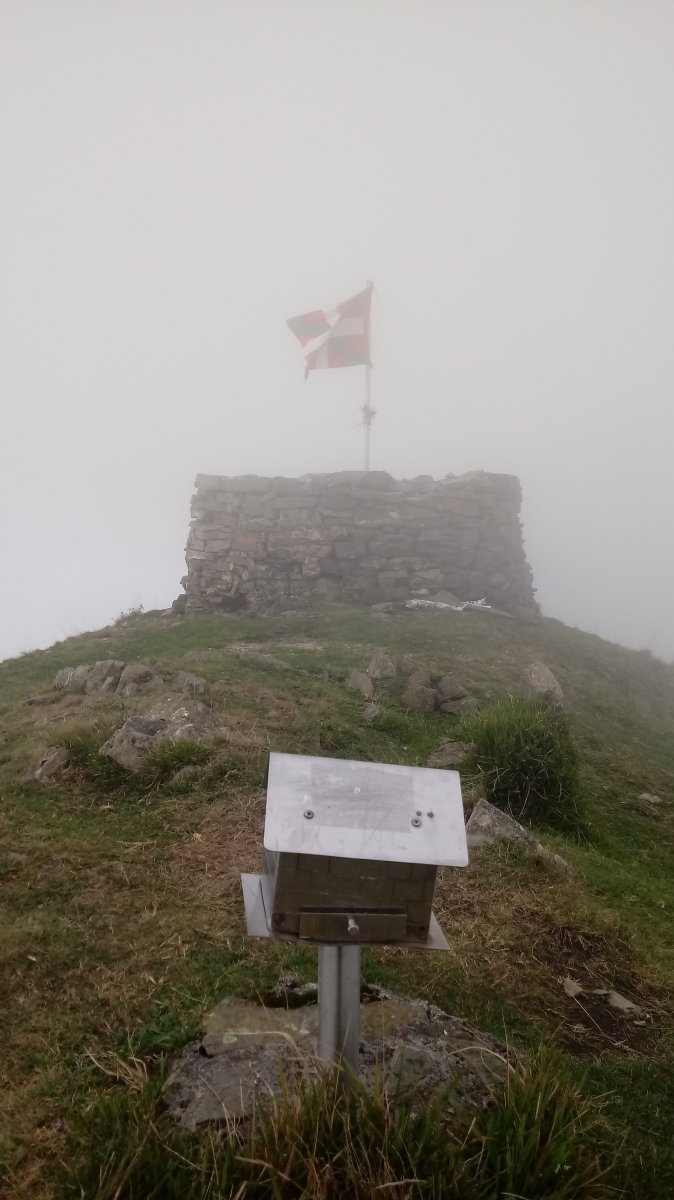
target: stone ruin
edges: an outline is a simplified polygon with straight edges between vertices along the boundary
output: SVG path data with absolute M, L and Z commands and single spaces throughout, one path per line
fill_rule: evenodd
M 198 475 L 191 507 L 192 521 L 186 550 L 185 607 L 190 614 L 256 608 L 296 607 L 322 600 L 370 603 L 440 597 L 447 592 L 463 601 L 485 598 L 489 604 L 511 612 L 536 610 L 531 572 L 525 555 L 520 521 L 521 489 L 516 476 L 475 472 L 435 480 L 427 475 L 399 482 L 383 471 L 343 473 L 307 475 L 300 478 Z

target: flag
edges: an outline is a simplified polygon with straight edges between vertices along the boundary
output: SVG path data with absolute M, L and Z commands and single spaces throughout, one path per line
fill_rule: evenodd
M 305 380 L 311 370 L 370 364 L 370 311 L 372 284 L 368 284 L 366 288 L 330 311 L 316 310 L 288 320 L 287 325 L 299 340 L 305 356 Z

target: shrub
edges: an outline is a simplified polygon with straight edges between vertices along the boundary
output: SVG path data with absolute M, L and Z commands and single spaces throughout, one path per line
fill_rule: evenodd
M 578 758 L 564 714 L 547 706 L 509 698 L 463 720 L 460 727 L 460 737 L 474 743 L 476 750 L 467 768 L 473 770 L 488 800 L 520 821 L 544 825 L 566 832 L 577 832 L 582 825 Z

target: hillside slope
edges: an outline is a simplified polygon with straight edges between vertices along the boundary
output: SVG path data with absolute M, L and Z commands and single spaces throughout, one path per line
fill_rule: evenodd
M 337 608 L 276 618 L 133 616 L 107 628 L 0 665 L 0 985 L 5 1019 L 0 1030 L 0 1183 L 10 1196 L 49 1196 L 71 1115 L 108 1081 L 98 1068 L 112 1052 L 142 1060 L 185 1041 L 202 1012 L 223 995 L 263 993 L 282 972 L 316 978 L 312 951 L 244 939 L 238 874 L 259 865 L 268 749 L 420 764 L 456 729 L 456 719 L 439 713 L 407 713 L 393 689 L 382 688 L 375 720 L 365 720 L 362 699 L 343 685 L 348 670 L 364 667 L 375 650 L 460 677 L 481 706 L 516 691 L 523 668 L 534 659 L 547 663 L 562 684 L 580 760 L 588 817 L 587 837 L 579 840 L 540 834 L 574 869 L 567 877 L 516 848 L 498 845 L 473 856 L 469 869 L 443 873 L 436 908 L 454 952 L 442 956 L 387 949 L 364 955 L 364 978 L 431 1001 L 522 1047 L 553 1041 L 579 1073 L 587 1069 L 589 1091 L 609 1093 L 607 1112 L 617 1127 L 627 1127 L 628 1194 L 641 1197 L 674 1195 L 674 1163 L 670 1132 L 674 1109 L 674 958 L 671 929 L 674 900 L 674 668 L 548 620 L 519 621 L 481 613 L 399 611 L 390 615 Z M 141 778 L 129 779 L 97 751 L 128 714 L 148 708 L 148 696 L 78 695 L 52 688 L 57 670 L 106 658 L 193 672 L 208 682 L 208 702 L 227 732 L 206 762 L 171 749 Z M 615 988 L 639 1005 L 638 1019 L 627 1019 L 563 990 L 568 977 L 587 988 Z M 66 768 L 44 782 L 29 776 L 47 746 L 65 746 Z M 644 792 L 660 798 L 654 805 L 639 798 Z

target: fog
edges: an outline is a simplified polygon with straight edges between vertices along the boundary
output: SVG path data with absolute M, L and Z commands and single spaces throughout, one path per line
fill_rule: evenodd
M 1 658 L 104 623 L 131 606 L 164 607 L 178 594 L 195 473 L 297 474 L 362 466 L 363 368 L 316 372 L 304 383 L 301 349 L 283 322 L 306 309 L 334 306 L 374 279 L 372 400 L 377 410 L 371 464 L 402 477 L 480 469 L 516 473 L 523 483 L 526 546 L 543 612 L 615 640 L 674 658 L 674 483 L 671 469 L 674 281 L 674 5 L 648 0 L 190 0 L 0 0 L 0 425 Z

